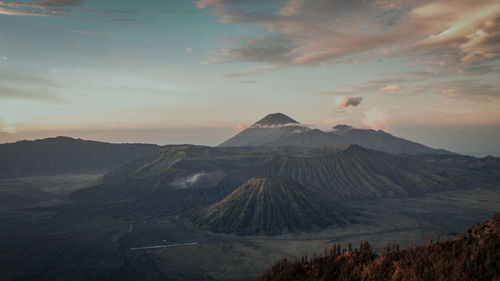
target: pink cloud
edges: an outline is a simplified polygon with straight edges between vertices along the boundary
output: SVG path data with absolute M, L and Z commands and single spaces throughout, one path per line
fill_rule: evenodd
M 398 85 L 389 85 L 385 87 L 381 89 L 380 88 L 380 92 L 393 92 L 402 90 L 402 87 Z
M 307 0 L 290 0 L 279 10 L 280 14 L 289 16 L 294 15 L 300 12 L 305 4 L 309 1 Z
M 196 6 L 201 9 L 203 9 L 210 6 L 225 4 L 224 3 L 229 1 L 226 0 L 200 0 L 196 2 Z
M 241 131 L 246 129 L 246 126 L 242 124 L 238 124 L 230 127 L 232 128 L 230 129 Z
M 354 107 L 358 106 L 362 101 L 363 98 L 361 97 L 352 97 L 344 96 L 340 96 L 335 99 L 335 103 L 337 108 L 346 108 L 351 106 Z
M 454 0 L 452 6 L 448 0 L 406 1 L 342 1 L 320 0 L 289 0 L 276 3 L 262 0 L 253 1 L 231 0 L 201 0 L 196 3 L 199 9 L 211 9 L 220 22 L 254 24 L 262 26 L 269 32 L 269 36 L 251 37 L 231 48 L 223 48 L 218 52 L 219 62 L 239 61 L 258 62 L 287 66 L 296 65 L 318 65 L 351 62 L 382 56 L 393 56 L 422 54 L 436 57 L 447 54 L 453 57 L 454 63 L 469 64 L 493 60 L 500 55 L 500 7 L 497 0 Z
M 0 15 L 21 16 L 60 16 L 67 11 L 66 7 L 71 6 L 78 5 L 80 2 L 76 0 L 39 0 L 38 3 L 27 3 L 19 1 L 16 2 L 12 1 L 0 1 Z
M 466 65 L 493 60 L 500 55 L 500 6 L 498 1 L 490 0 L 474 1 L 458 0 L 451 5 L 442 0 L 440 1 L 433 1 L 423 5 L 413 10 L 412 15 L 418 19 L 429 21 L 428 25 L 434 32 L 429 34 L 426 38 L 416 43 L 415 47 L 425 50 L 441 51 L 454 54 L 461 65 Z
M 384 114 L 381 112 L 376 108 L 372 108 L 371 110 L 364 112 L 364 116 L 361 120 L 362 123 L 372 129 L 377 130 L 384 128 L 387 124 L 387 120 Z

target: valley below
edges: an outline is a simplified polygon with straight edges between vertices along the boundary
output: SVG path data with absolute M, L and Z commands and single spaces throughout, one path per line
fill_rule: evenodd
M 417 196 L 351 200 L 344 200 L 343 205 L 359 213 L 356 222 L 341 226 L 332 226 L 322 230 L 318 229 L 308 232 L 289 233 L 275 236 L 223 234 L 202 230 L 185 218 L 183 214 L 118 212 L 101 205 L 79 205 L 67 194 L 94 184 L 102 174 L 4 179 L 0 181 L 0 198 L 2 205 L 0 212 L 0 280 L 155 280 L 163 278 L 169 280 L 253 280 L 280 258 L 313 254 L 336 243 L 357 245 L 368 240 L 378 252 L 388 243 L 397 242 L 403 248 L 439 238 L 446 239 L 465 231 L 470 226 L 491 218 L 500 205 L 500 189 L 473 187 L 458 190 L 433 192 Z M 169 244 L 180 246 L 137 250 L 131 249 Z

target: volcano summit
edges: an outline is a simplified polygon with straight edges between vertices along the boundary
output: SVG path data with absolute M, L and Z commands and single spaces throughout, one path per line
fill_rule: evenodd
M 266 116 L 248 128 L 219 145 L 224 147 L 245 146 L 290 146 L 310 148 L 319 147 L 326 147 L 339 145 L 354 144 L 367 148 L 394 154 L 407 154 L 411 155 L 432 153 L 439 154 L 455 154 L 442 149 L 436 149 L 414 142 L 394 136 L 381 130 L 376 131 L 371 129 L 360 129 L 347 125 L 337 125 L 332 127 L 332 131 L 323 131 L 316 129 L 312 129 L 281 113 L 274 113 Z

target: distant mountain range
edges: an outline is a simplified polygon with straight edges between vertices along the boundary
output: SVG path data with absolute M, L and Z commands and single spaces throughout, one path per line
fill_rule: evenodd
M 0 144 L 0 178 L 63 174 L 104 172 L 121 166 L 131 161 L 149 155 L 161 147 L 153 144 L 116 144 L 63 137 L 57 137 L 30 141 L 21 141 L 14 143 Z M 338 125 L 334 127 L 334 131 L 328 132 L 309 128 L 281 113 L 275 113 L 266 116 L 248 128 L 220 145 L 220 147 L 245 147 L 249 151 L 256 147 L 261 151 L 275 147 L 279 149 L 285 147 L 310 148 L 328 147 L 347 144 L 356 144 L 363 147 L 394 154 L 407 154 L 411 155 L 426 154 L 437 154 L 450 155 L 454 153 L 445 150 L 435 149 L 400 138 L 395 137 L 382 131 L 356 129 L 346 125 Z
M 305 186 L 317 194 L 331 200 L 358 199 L 422 195 L 427 193 L 462 188 L 497 186 L 500 179 L 500 160 L 496 158 L 477 158 L 454 155 L 416 156 L 398 156 L 363 148 L 357 145 L 348 145 L 324 148 L 270 147 L 210 147 L 184 145 L 164 148 L 149 156 L 129 163 L 106 174 L 98 185 L 74 193 L 73 197 L 80 202 L 99 203 L 109 206 L 118 206 L 123 213 L 126 205 L 132 211 L 143 211 L 152 210 L 156 212 L 177 213 L 202 205 L 212 204 L 222 199 L 248 180 L 257 177 L 283 177 L 291 179 Z
M 333 131 L 326 132 L 316 129 L 311 129 L 303 125 L 289 117 L 281 113 L 274 113 L 266 116 L 248 128 L 219 145 L 223 147 L 238 146 L 293 146 L 313 148 L 316 147 L 325 147 L 346 144 L 356 144 L 363 147 L 394 154 L 409 154 L 413 155 L 418 154 L 432 153 L 439 154 L 455 154 L 442 149 L 435 149 L 401 138 L 396 137 L 381 130 L 376 131 L 369 129 L 357 129 L 347 125 L 337 125 L 333 127 Z
M 152 153 L 157 150 L 160 146 L 149 144 L 115 144 L 64 137 L 56 137 L 32 141 L 21 141 L 13 143 L 0 144 L 0 178 L 63 174 L 105 172 L 111 169 L 116 168 L 128 162 L 145 156 Z
M 242 235 L 253 235 L 257 234 L 278 235 L 285 232 L 308 231 L 316 229 L 321 229 L 334 224 L 340 225 L 350 221 L 349 217 L 352 217 L 352 213 L 340 207 L 338 203 L 322 198 L 301 184 L 290 179 L 278 177 L 261 177 L 250 179 L 222 200 L 206 208 L 192 212 L 189 218 L 202 228 L 217 232 L 236 233 Z

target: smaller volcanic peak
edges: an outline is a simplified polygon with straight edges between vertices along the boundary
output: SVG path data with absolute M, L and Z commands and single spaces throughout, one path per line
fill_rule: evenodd
M 300 123 L 285 115 L 286 114 L 278 113 L 272 113 L 274 114 L 269 114 L 254 124 L 253 127 L 270 126 L 276 126 L 290 124 L 295 124 L 299 125 Z
M 343 131 L 353 129 L 355 128 L 349 125 L 343 124 L 338 124 L 340 125 L 336 125 L 331 128 L 337 131 Z
M 287 232 L 306 231 L 313 231 L 336 224 L 343 224 L 349 222 L 346 210 L 334 202 L 322 198 L 301 184 L 289 178 L 273 177 L 252 178 L 222 200 L 204 209 L 196 211 L 190 215 L 190 219 L 200 227 L 214 232 L 235 233 L 242 235 L 253 235 L 257 234 L 276 235 Z

